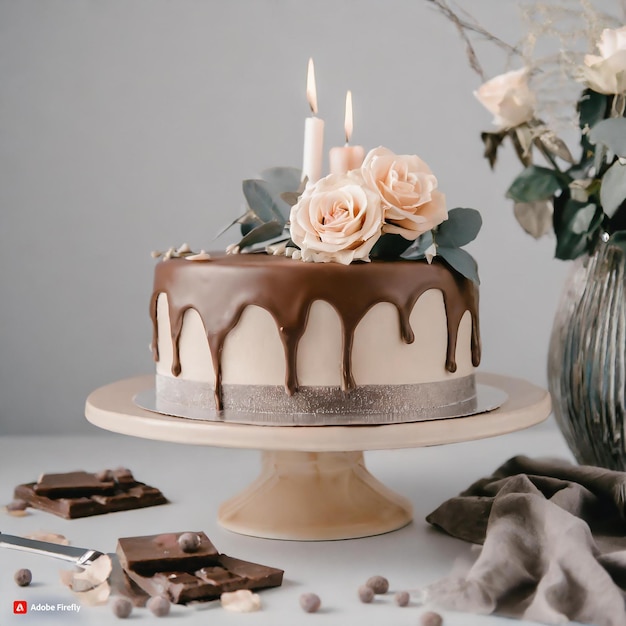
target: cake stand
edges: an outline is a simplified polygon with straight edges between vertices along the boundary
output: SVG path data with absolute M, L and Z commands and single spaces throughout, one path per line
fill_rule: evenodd
M 178 443 L 262 450 L 262 467 L 259 477 L 241 493 L 221 505 L 218 512 L 218 521 L 224 527 L 235 532 L 265 538 L 296 540 L 323 540 L 356 538 L 380 534 L 398 529 L 412 522 L 412 509 L 408 500 L 389 489 L 367 471 L 362 453 L 367 450 L 397 449 L 445 444 L 478 439 L 508 433 L 537 424 L 549 416 L 551 405 L 548 392 L 523 380 L 494 374 L 478 373 L 477 382 L 505 391 L 508 397 L 498 409 L 470 416 L 408 423 L 367 426 L 263 426 L 194 420 L 167 416 L 139 408 L 133 400 L 137 394 L 154 386 L 154 375 L 126 379 L 97 389 L 87 399 L 85 413 L 88 420 L 96 426 L 121 434 Z

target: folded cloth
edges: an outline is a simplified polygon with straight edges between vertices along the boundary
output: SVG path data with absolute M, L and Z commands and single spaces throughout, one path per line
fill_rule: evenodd
M 428 522 L 453 536 L 482 546 L 474 563 L 461 575 L 455 574 L 433 584 L 426 590 L 429 601 L 449 609 L 485 614 L 494 613 L 552 624 L 565 623 L 571 620 L 598 626 L 626 626 L 625 592 L 626 588 L 626 473 L 588 466 L 576 466 L 562 460 L 531 458 L 519 456 L 509 460 L 491 476 L 480 479 L 459 495 L 445 502 L 426 518 Z

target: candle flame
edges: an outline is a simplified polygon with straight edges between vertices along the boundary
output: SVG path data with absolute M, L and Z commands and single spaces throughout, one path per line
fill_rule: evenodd
M 314 66 L 312 58 L 309 58 L 308 65 L 307 75 L 306 96 L 312 112 L 314 115 L 317 114 L 318 109 L 317 104 L 317 98 L 315 76 Z
M 352 99 L 352 95 L 350 90 L 348 90 L 346 96 L 345 115 L 345 119 L 344 126 L 345 132 L 346 144 L 349 143 L 353 130 L 353 116 Z

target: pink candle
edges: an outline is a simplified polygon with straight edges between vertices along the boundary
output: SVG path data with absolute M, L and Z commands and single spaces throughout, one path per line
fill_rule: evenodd
M 307 86 L 306 91 L 307 99 L 313 115 L 305 119 L 305 125 L 302 173 L 302 179 L 307 178 L 309 183 L 315 183 L 321 176 L 323 153 L 323 143 L 324 121 L 316 116 L 317 112 L 317 98 L 313 60 L 309 58 L 307 76 Z
M 361 146 L 350 146 L 349 143 L 353 130 L 353 122 L 352 99 L 351 91 L 348 91 L 346 95 L 345 121 L 344 125 L 346 141 L 344 147 L 332 147 L 329 153 L 330 170 L 332 174 L 343 174 L 349 171 L 360 167 L 364 159 L 364 148 Z

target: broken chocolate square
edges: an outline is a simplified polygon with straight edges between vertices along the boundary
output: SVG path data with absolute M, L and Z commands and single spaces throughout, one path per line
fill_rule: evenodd
M 81 471 L 62 474 L 44 474 L 38 482 L 19 485 L 14 489 L 14 496 L 27 502 L 28 506 L 58 515 L 67 519 L 71 519 L 163 504 L 168 502 L 160 490 L 137 481 L 131 475 L 125 474 L 122 481 L 118 480 L 113 473 L 109 473 L 112 478 L 99 479 L 104 473 L 95 474 Z
M 218 553 L 204 533 L 197 533 L 201 540 L 199 550 L 193 553 L 184 553 L 178 544 L 178 538 L 185 533 L 178 533 L 156 536 L 125 538 L 118 541 L 117 553 L 126 575 L 139 587 L 152 596 L 161 595 L 176 603 L 186 603 L 192 601 L 204 601 L 219 598 L 222 593 L 244 589 L 255 590 L 282 585 L 283 570 L 245 561 Z
M 133 571 L 141 575 L 148 576 L 158 572 L 167 571 L 175 571 L 179 569 L 191 570 L 215 563 L 218 556 L 218 552 L 213 544 L 203 532 L 193 533 L 199 538 L 199 544 L 193 553 L 183 551 L 179 543 L 179 538 L 183 533 L 169 533 L 157 535 L 139 537 L 119 538 L 117 551 L 122 567 L 127 571 Z
M 82 471 L 54 474 L 43 474 L 33 486 L 33 490 L 37 495 L 49 497 L 74 497 L 87 496 L 99 493 L 104 494 L 113 492 L 116 483 L 112 480 L 108 481 L 103 481 L 98 479 L 95 474 Z

